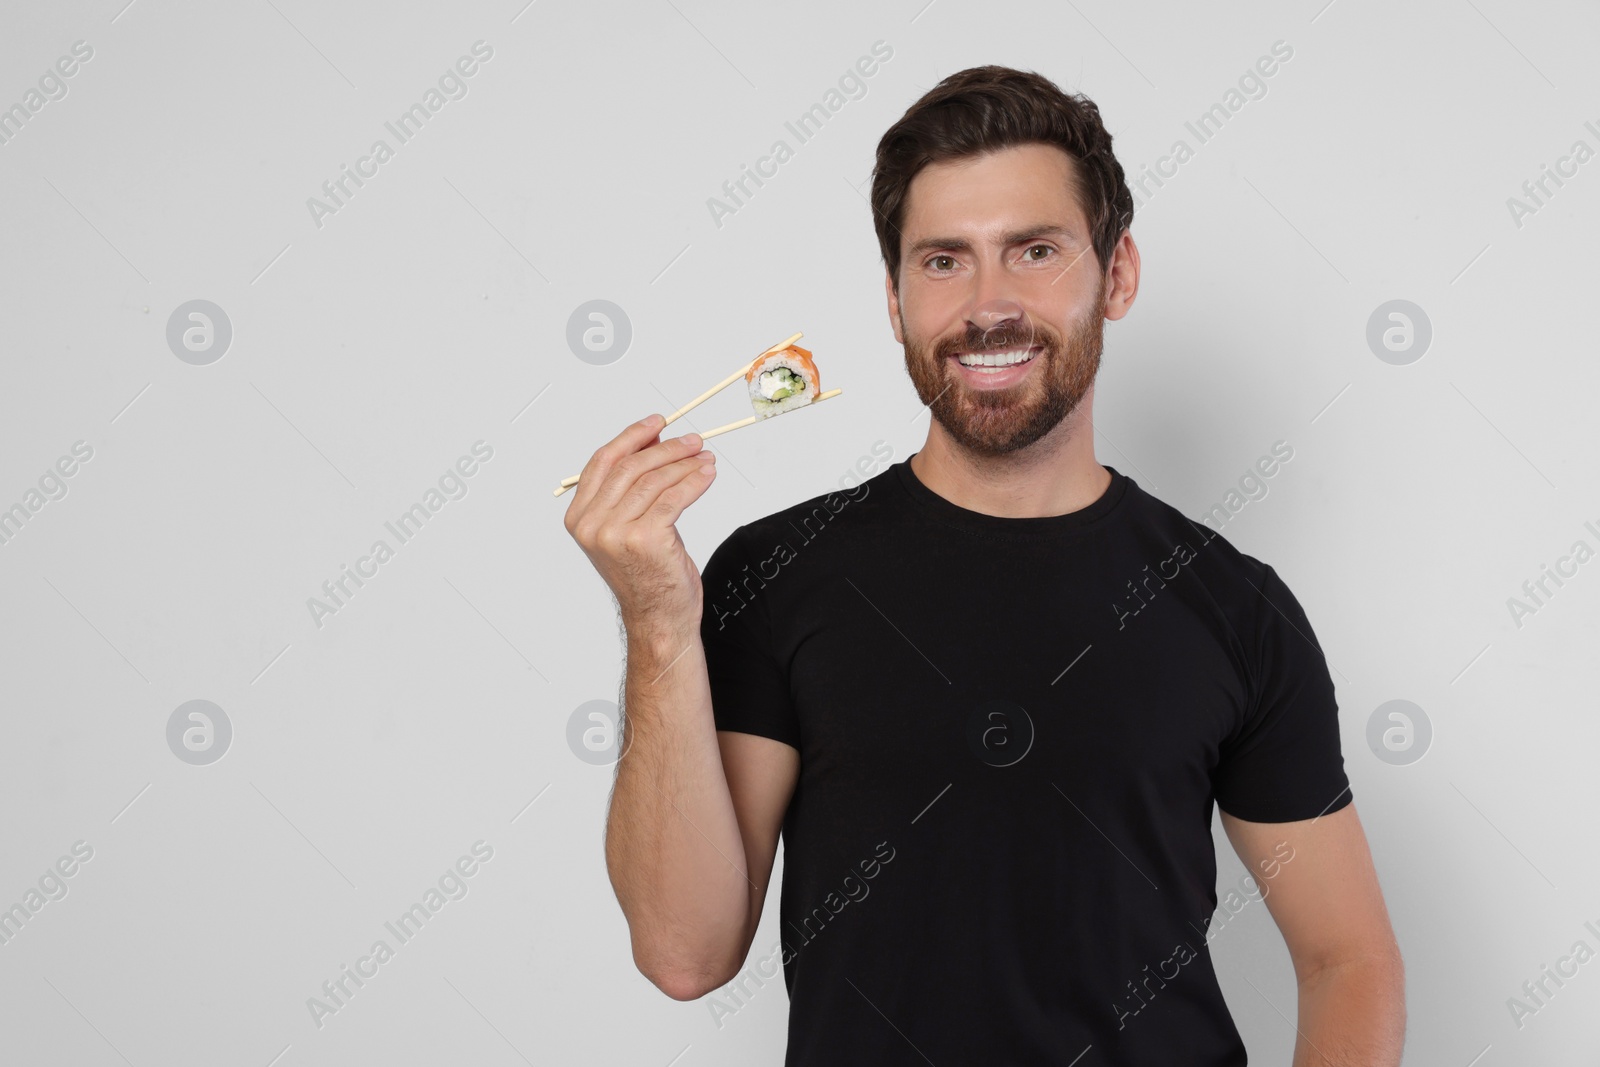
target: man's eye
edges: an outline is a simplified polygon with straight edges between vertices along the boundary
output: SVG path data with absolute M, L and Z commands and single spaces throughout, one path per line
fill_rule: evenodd
M 953 257 L 946 255 L 939 255 L 929 259 L 929 264 L 936 270 L 945 270 L 952 269 L 954 264 Z M 947 267 L 940 264 L 947 261 L 951 266 Z
M 1043 250 L 1047 255 L 1053 250 L 1048 246 L 1040 244 L 1040 245 L 1031 246 L 1028 250 L 1030 254 L 1036 250 Z M 1036 259 L 1043 258 L 1045 257 L 1032 257 Z

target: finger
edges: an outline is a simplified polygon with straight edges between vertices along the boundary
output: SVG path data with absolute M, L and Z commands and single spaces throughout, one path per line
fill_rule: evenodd
M 706 491 L 715 479 L 716 468 L 714 463 L 707 462 L 686 474 L 677 482 L 660 493 L 648 513 L 650 520 L 667 526 L 675 525 L 684 510 Z
M 636 521 L 649 512 L 661 494 L 687 477 L 694 475 L 706 467 L 714 468 L 714 453 L 708 450 L 676 460 L 647 472 L 636 479 L 609 512 L 610 521 L 619 523 Z
M 620 459 L 599 477 L 600 483 L 591 503 L 592 508 L 608 513 L 617 511 L 639 480 L 677 461 L 694 456 L 702 450 L 703 440 L 698 433 L 691 432 L 678 437 L 666 439 Z
M 611 440 L 595 451 L 580 473 L 569 510 L 575 513 L 580 512 L 599 489 L 605 475 L 617 461 L 645 446 L 658 436 L 664 425 L 664 417 L 657 412 L 625 428 Z

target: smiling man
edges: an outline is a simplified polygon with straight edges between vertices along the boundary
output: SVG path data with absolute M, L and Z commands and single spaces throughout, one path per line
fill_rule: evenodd
M 1034 74 L 990 66 L 955 73 L 919 100 L 881 138 L 871 194 L 892 329 L 931 424 L 923 448 L 844 494 L 813 498 L 735 529 L 697 574 L 673 524 L 713 481 L 712 457 L 695 433 L 661 441 L 659 415 L 625 429 L 586 465 L 565 523 L 615 594 L 627 638 L 623 747 L 606 835 L 608 871 L 629 924 L 636 966 L 670 997 L 694 1000 L 734 980 L 747 996 L 780 959 L 790 999 L 787 1066 L 945 1064 L 1237 1067 L 1247 1060 L 1211 963 L 1208 926 L 1217 907 L 1213 809 L 1286 940 L 1298 991 L 1253 983 L 1281 1013 L 1299 993 L 1294 1067 L 1395 1067 L 1404 1034 L 1403 968 L 1343 767 L 1333 682 L 1309 621 L 1278 573 L 1096 460 L 1091 409 L 1105 321 L 1128 314 L 1140 280 L 1130 196 L 1095 104 Z M 774 942 L 749 960 L 781 833 L 786 861 Z M 703 610 L 732 595 L 740 611 Z M 871 894 L 838 892 L 853 879 Z

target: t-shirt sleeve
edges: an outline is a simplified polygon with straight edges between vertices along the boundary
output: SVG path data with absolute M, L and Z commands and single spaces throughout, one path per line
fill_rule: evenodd
M 1239 729 L 1223 743 L 1213 781 L 1218 807 L 1239 819 L 1258 822 L 1287 822 L 1314 818 L 1340 809 L 1353 801 L 1343 763 L 1335 692 L 1327 663 L 1301 605 L 1271 567 L 1265 565 L 1255 603 L 1254 626 L 1245 655 L 1251 667 L 1250 702 Z
M 759 581 L 748 580 L 766 559 L 762 553 L 753 551 L 752 528 L 740 526 L 714 551 L 702 572 L 703 602 L 701 630 L 716 729 L 766 736 L 800 749 L 799 719 L 791 697 L 788 676 L 773 646 L 769 607 Z

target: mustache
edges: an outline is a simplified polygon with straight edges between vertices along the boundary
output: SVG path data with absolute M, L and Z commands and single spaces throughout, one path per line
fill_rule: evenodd
M 939 357 L 951 356 L 964 352 L 998 351 L 1032 346 L 1038 344 L 1050 349 L 1055 347 L 1054 341 L 1047 333 L 1036 328 L 1031 321 L 1008 319 L 992 327 L 982 328 L 968 321 L 962 334 L 940 340 L 933 353 Z

